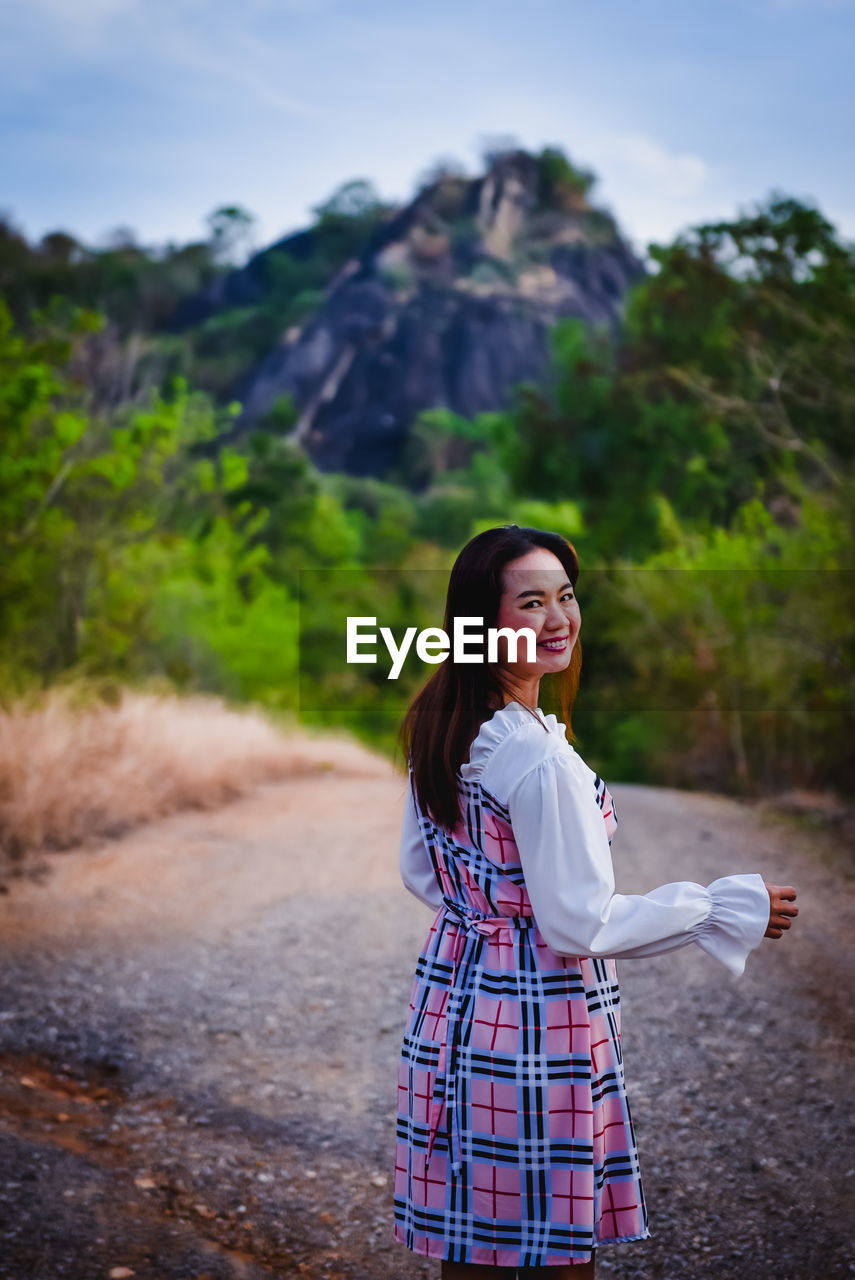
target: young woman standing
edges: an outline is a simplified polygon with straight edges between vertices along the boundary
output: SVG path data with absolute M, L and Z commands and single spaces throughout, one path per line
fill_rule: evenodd
M 414 700 L 401 728 L 409 770 L 409 792 L 402 833 L 401 870 L 406 887 L 437 911 L 416 971 L 400 1063 L 394 1236 L 416 1253 L 442 1259 L 443 1280 L 498 1277 L 592 1278 L 598 1244 L 646 1238 L 647 1216 L 622 1064 L 616 958 L 650 956 L 695 943 L 738 975 L 762 937 L 780 938 L 796 915 L 795 890 L 765 884 L 759 873 L 725 876 L 706 887 L 690 882 L 670 883 L 642 895 L 616 894 L 609 845 L 617 823 L 608 787 L 573 750 L 566 733 L 580 674 L 580 610 L 574 594 L 579 565 L 572 545 L 556 534 L 511 525 L 478 534 L 460 553 L 450 575 L 444 629 L 450 633 L 457 617 L 482 617 L 486 628 L 531 628 L 536 634 L 535 660 L 501 642 L 496 664 L 443 662 Z M 557 680 L 563 723 L 538 707 L 540 681 L 547 674 Z

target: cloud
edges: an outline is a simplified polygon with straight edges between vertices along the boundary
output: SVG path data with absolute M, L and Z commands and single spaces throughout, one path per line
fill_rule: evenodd
M 280 90 L 276 81 L 282 79 L 281 70 L 277 76 L 274 65 L 267 71 L 263 64 L 270 61 L 273 53 L 269 45 L 241 31 L 231 32 L 225 46 L 227 53 L 215 52 L 212 44 L 207 47 L 199 40 L 195 32 L 184 29 L 175 29 L 163 49 L 162 56 L 183 71 L 196 74 L 221 88 L 228 87 L 277 111 L 287 114 L 307 117 L 322 114 L 314 105 Z
M 733 194 L 725 180 L 726 176 L 696 153 L 674 148 L 646 133 L 630 130 L 591 130 L 587 136 L 584 163 L 594 169 L 601 181 L 594 194 L 594 202 L 603 202 L 616 211 L 620 226 L 643 257 L 648 243 L 669 241 L 678 230 L 732 212 Z
M 277 0 L 274 14 L 270 0 L 250 0 L 249 21 L 246 10 L 223 0 L 84 0 L 32 0 L 5 26 L 0 16 L 0 65 L 6 65 L 18 88 L 45 84 L 53 66 L 67 72 L 76 66 L 112 67 L 128 86 L 135 84 L 143 89 L 163 84 L 171 96 L 187 103 L 232 95 L 236 110 L 251 100 L 282 114 L 304 117 L 319 114 L 319 109 L 298 94 L 287 92 L 288 57 L 283 55 L 280 39 L 270 31 L 271 22 L 283 16 L 320 16 L 335 0 Z
M 44 34 L 52 34 L 66 43 L 71 51 L 85 51 L 103 47 L 102 39 L 117 22 L 128 17 L 139 8 L 141 0 L 28 0 L 28 4 L 19 12 L 17 24 L 20 31 L 28 29 L 31 35 L 40 28 Z M 45 19 L 49 27 L 45 32 Z
M 705 161 L 694 153 L 672 151 L 654 139 L 644 134 L 633 132 L 613 135 L 603 139 L 604 148 L 608 152 L 610 165 L 616 162 L 621 164 L 646 187 L 655 188 L 663 197 L 679 200 L 694 199 L 708 186 L 712 172 Z

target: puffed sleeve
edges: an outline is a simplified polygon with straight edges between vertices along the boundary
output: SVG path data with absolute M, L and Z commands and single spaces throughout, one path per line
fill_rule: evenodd
M 402 823 L 400 851 L 400 866 L 402 879 L 406 888 L 424 903 L 435 909 L 442 903 L 442 895 L 422 832 L 413 794 L 412 774 L 410 770 L 408 782 L 407 795 Z
M 524 774 L 509 791 L 508 807 L 533 912 L 545 941 L 556 953 L 571 956 L 638 958 L 662 953 L 697 942 L 736 974 L 742 974 L 749 951 L 759 943 L 768 924 L 769 898 L 761 877 L 755 874 L 724 877 L 707 886 L 685 881 L 666 884 L 643 895 L 616 894 L 610 850 L 602 814 L 592 798 L 589 769 L 572 750 L 552 753 Z

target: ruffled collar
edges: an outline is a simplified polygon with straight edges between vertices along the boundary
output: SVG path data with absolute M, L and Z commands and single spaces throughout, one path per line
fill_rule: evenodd
M 464 779 L 468 779 L 481 772 L 493 751 L 508 737 L 522 726 L 531 723 L 534 718 L 532 711 L 516 701 L 512 701 L 493 713 L 491 717 L 483 722 L 470 748 L 469 761 L 461 765 L 460 776 Z M 552 713 L 545 714 L 539 706 L 535 712 L 547 731 L 559 734 L 566 742 L 566 725 Z

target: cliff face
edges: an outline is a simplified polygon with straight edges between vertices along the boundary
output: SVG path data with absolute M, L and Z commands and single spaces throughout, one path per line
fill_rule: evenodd
M 620 323 L 626 290 L 644 274 L 642 266 L 622 240 L 610 217 L 587 204 L 585 178 L 570 172 L 570 181 L 550 182 L 542 158 L 515 151 L 498 157 L 483 178 L 441 177 L 377 228 L 360 257 L 349 261 L 328 288 L 323 305 L 303 327 L 288 329 L 279 345 L 250 376 L 240 393 L 245 408 L 238 426 L 248 427 L 271 409 L 279 396 L 289 393 L 300 414 L 294 434 L 319 467 L 380 476 L 397 462 L 411 422 L 423 408 L 445 407 L 465 417 L 507 405 L 514 383 L 542 378 L 548 363 L 548 330 L 560 317 L 575 316 L 616 329 Z

